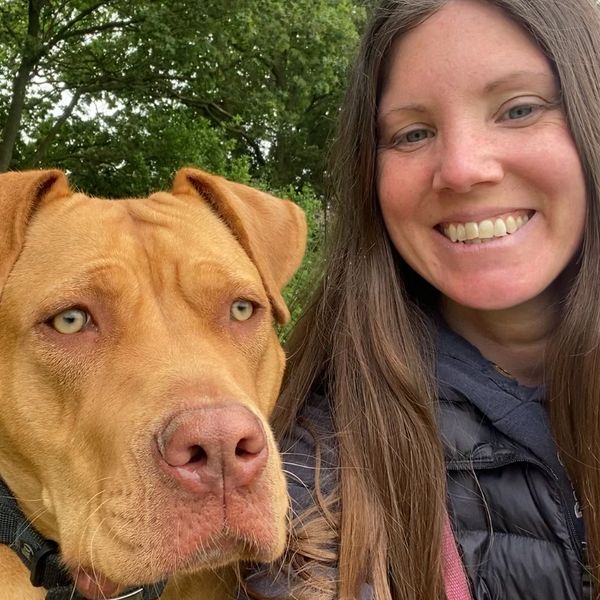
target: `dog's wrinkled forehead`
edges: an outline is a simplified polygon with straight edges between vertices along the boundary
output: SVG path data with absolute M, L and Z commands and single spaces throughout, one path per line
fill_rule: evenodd
M 14 268 L 17 284 L 21 273 L 22 285 L 28 285 L 32 275 L 40 284 L 39 293 L 45 297 L 60 295 L 64 291 L 99 287 L 105 295 L 109 289 L 118 294 L 119 283 L 137 282 L 139 287 L 164 290 L 175 289 L 194 295 L 200 293 L 199 287 L 210 285 L 243 290 L 250 287 L 255 294 L 265 294 L 259 273 L 232 233 L 207 204 L 161 192 L 146 199 L 107 200 L 75 195 L 40 211 L 27 230 L 27 241 Z
M 229 263 L 233 268 L 235 262 L 243 263 L 243 271 L 252 262 L 229 228 L 214 211 L 208 203 L 185 197 L 179 197 L 162 192 L 143 200 L 125 200 L 120 202 L 126 209 L 139 243 L 150 251 L 162 254 L 170 251 L 178 256 L 192 256 L 218 259 L 221 262 Z
M 158 261 L 179 260 L 184 261 L 202 257 L 222 259 L 224 255 L 231 257 L 231 267 L 238 261 L 244 262 L 243 268 L 247 269 L 248 257 L 231 232 L 207 204 L 179 198 L 167 193 L 159 193 L 144 199 L 110 200 L 91 198 L 81 195 L 75 195 L 59 204 L 55 203 L 50 211 L 42 209 L 43 215 L 39 214 L 30 227 L 28 234 L 30 245 L 39 247 L 45 245 L 59 253 L 72 254 L 68 251 L 76 246 L 78 255 L 99 254 L 134 260 L 144 255 L 149 260 Z
M 209 204 L 195 199 L 178 197 L 165 193 L 158 193 L 145 200 L 132 200 L 122 201 L 132 222 L 133 241 L 146 255 L 150 271 L 161 278 L 178 277 L 180 285 L 200 283 L 204 276 L 210 274 L 213 280 L 218 275 L 223 279 L 230 279 L 230 285 L 259 287 L 264 294 L 262 279 L 256 267 L 227 225 L 218 217 Z

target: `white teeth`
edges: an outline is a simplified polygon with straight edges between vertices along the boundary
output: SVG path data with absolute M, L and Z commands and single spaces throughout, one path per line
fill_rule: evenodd
M 495 223 L 494 224 L 494 236 L 497 237 L 502 237 L 506 235 L 507 235 L 507 228 L 505 223 L 504 220 L 500 219 L 496 219 Z
M 514 216 L 510 215 L 505 218 L 487 219 L 477 223 L 471 222 L 451 224 L 444 226 L 443 231 L 444 235 L 453 242 L 478 243 L 488 241 L 496 237 L 502 237 L 515 232 L 529 221 L 529 216 L 525 214 Z
M 485 220 L 480 222 L 478 226 L 479 234 L 478 238 L 485 239 L 494 238 L 494 223 L 490 220 Z
M 471 240 L 479 237 L 478 225 L 473 222 L 469 222 L 465 224 L 465 228 L 466 238 L 467 240 Z
M 451 224 L 448 228 L 449 239 L 450 238 L 452 242 L 456 242 L 458 240 L 457 233 L 457 228 L 455 225 Z

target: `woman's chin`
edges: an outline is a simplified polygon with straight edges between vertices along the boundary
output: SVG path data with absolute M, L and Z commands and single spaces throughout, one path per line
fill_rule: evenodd
M 506 285 L 499 286 L 495 285 L 481 286 L 475 285 L 458 290 L 449 290 L 442 294 L 453 303 L 465 308 L 478 311 L 505 311 L 518 308 L 538 300 L 542 301 L 544 306 L 547 306 L 548 296 L 544 291 L 511 287 Z

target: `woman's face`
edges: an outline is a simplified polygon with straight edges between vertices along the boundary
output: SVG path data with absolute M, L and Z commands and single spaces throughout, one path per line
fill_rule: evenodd
M 559 91 L 550 66 L 542 52 L 523 31 L 497 8 L 475 0 L 452 0 L 423 23 L 398 41 L 390 58 L 389 72 L 379 104 L 378 195 L 387 230 L 398 252 L 409 265 L 450 300 L 467 307 L 485 310 L 510 308 L 540 296 L 569 264 L 581 243 L 586 211 L 586 191 L 581 164 L 559 102 Z

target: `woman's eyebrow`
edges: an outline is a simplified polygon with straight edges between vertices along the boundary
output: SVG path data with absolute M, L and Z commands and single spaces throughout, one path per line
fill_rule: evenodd
M 413 103 L 408 103 L 410 104 L 395 106 L 393 107 L 383 113 L 378 112 L 377 117 L 377 121 L 381 121 L 386 119 L 389 116 L 395 113 L 406 111 L 407 112 L 411 112 L 424 113 L 428 111 L 425 106 L 421 104 Z
M 484 93 L 490 93 L 499 89 L 512 87 L 517 85 L 534 84 L 550 85 L 554 87 L 557 83 L 552 73 L 543 71 L 519 70 L 508 74 L 492 81 L 487 83 L 484 88 Z

